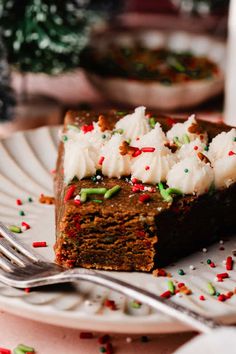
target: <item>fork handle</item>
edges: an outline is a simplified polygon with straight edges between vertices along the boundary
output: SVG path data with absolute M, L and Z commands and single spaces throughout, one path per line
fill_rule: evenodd
M 116 279 L 109 275 L 94 271 L 90 270 L 80 269 L 75 269 L 70 270 L 66 271 L 60 274 L 64 281 L 72 282 L 76 280 L 82 280 L 89 281 L 96 284 L 103 286 L 151 306 L 157 310 L 176 319 L 177 320 L 182 322 L 196 330 L 203 333 L 208 333 L 217 328 L 222 326 L 214 320 L 205 317 L 201 315 L 194 311 L 188 309 L 182 305 L 175 303 L 172 301 L 153 294 L 145 290 L 130 284 L 121 280 Z

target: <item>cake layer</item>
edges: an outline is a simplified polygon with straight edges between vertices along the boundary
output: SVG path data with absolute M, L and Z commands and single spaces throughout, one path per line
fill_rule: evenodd
M 159 190 L 147 187 L 142 193 L 134 192 L 134 184 L 128 177 L 116 178 L 109 178 L 98 172 L 93 176 L 84 178 L 82 180 L 74 179 L 67 185 L 64 180 L 64 144 L 60 143 L 55 182 L 57 239 L 55 246 L 56 259 L 59 264 L 68 267 L 79 266 L 99 269 L 149 271 L 156 267 L 161 267 L 202 248 L 217 240 L 223 235 L 230 234 L 236 230 L 236 220 L 234 216 L 236 212 L 236 185 L 232 184 L 229 188 L 218 190 L 212 190 L 200 196 L 194 195 L 177 196 L 170 202 L 165 201 Z M 98 114 L 85 112 L 71 112 L 66 116 L 64 130 L 66 134 L 68 124 L 79 127 L 90 124 L 98 119 Z M 95 193 L 83 203 L 79 202 L 75 197 L 81 195 L 81 189 L 102 188 L 110 189 L 115 186 L 119 186 L 120 190 L 109 199 L 105 199 L 103 195 Z M 207 131 L 210 140 L 222 131 L 227 131 L 231 129 L 223 125 L 218 125 L 205 122 L 201 122 L 201 127 Z M 124 113 L 109 112 L 104 114 L 105 118 L 113 125 Z M 168 118 L 151 116 L 160 123 L 165 131 L 169 129 L 172 123 Z M 144 194 L 148 196 L 146 201 L 139 197 Z M 70 195 L 68 199 L 68 190 Z

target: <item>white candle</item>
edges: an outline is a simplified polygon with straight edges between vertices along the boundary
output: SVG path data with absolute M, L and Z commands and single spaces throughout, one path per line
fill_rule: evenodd
M 226 71 L 225 94 L 225 110 L 224 115 L 225 119 L 225 123 L 232 126 L 236 126 L 236 0 L 231 0 L 230 3 L 229 14 L 228 27 L 229 33 L 228 37 L 227 60 Z

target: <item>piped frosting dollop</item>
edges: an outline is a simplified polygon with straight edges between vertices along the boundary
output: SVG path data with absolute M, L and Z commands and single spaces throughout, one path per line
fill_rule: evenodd
M 205 163 L 196 157 L 192 157 L 186 158 L 175 164 L 170 170 L 167 176 L 167 185 L 171 188 L 175 188 L 180 189 L 182 193 L 187 194 L 195 194 L 200 195 L 207 192 L 211 186 L 213 182 L 214 178 L 213 170 L 210 165 Z
M 223 132 L 219 134 L 214 138 L 212 140 L 209 146 L 209 155 L 214 164 L 214 161 L 226 156 L 232 151 L 232 152 L 236 153 L 236 129 L 232 128 L 229 132 Z
M 149 132 L 151 128 L 150 128 L 147 117 L 145 115 L 145 107 L 141 106 L 142 107 L 137 107 L 134 112 L 134 113 L 126 115 L 116 123 L 115 128 L 123 131 L 123 134 L 124 138 L 131 141 L 131 143 L 135 145 L 136 139 L 140 138 L 145 134 Z

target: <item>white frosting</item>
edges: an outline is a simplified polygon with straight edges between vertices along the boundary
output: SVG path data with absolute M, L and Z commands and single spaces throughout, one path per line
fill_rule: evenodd
M 142 106 L 135 109 L 134 113 L 130 114 L 129 114 L 125 116 L 117 122 L 115 128 L 118 129 L 122 129 L 125 139 L 131 139 L 132 144 L 135 145 L 136 139 L 141 137 L 145 134 L 149 132 L 151 128 L 150 128 L 148 120 L 146 116 L 145 115 L 145 107 Z
M 204 152 L 205 156 L 206 155 L 206 151 L 205 153 L 204 149 L 206 145 L 205 144 L 201 142 L 199 138 L 198 138 L 187 144 L 183 144 L 180 149 L 179 148 L 176 152 L 176 155 L 180 161 L 181 160 L 187 158 L 187 157 L 196 156 L 198 152 Z
M 119 148 L 124 140 L 124 136 L 123 138 L 120 134 L 116 134 L 111 137 L 111 138 L 104 146 L 101 150 L 101 156 L 99 156 L 104 158 L 102 165 L 102 172 L 104 175 L 110 177 L 108 178 L 115 177 L 119 178 L 122 176 L 131 174 L 130 173 L 130 156 L 128 155 L 124 155 L 124 156 L 120 154 L 120 150 Z
M 220 159 L 216 160 L 213 168 L 215 176 L 215 187 L 218 188 L 229 187 L 232 183 L 236 182 L 236 155 L 231 155 L 233 156 L 226 156 Z
M 196 157 L 189 157 L 182 160 L 173 166 L 169 172 L 167 176 L 167 185 L 171 188 L 176 188 L 180 190 L 185 194 L 195 194 L 200 195 L 208 191 L 213 181 L 214 177 L 213 170 L 210 165 L 211 164 L 206 164 Z
M 167 141 L 167 139 L 160 125 L 160 123 L 156 123 L 154 129 L 153 129 L 149 132 L 141 137 L 138 141 L 136 141 L 134 145 L 140 148 L 145 147 L 154 147 L 158 148 L 164 145 Z
M 183 137 L 186 133 L 190 141 L 192 141 L 198 138 L 199 138 L 199 134 L 189 132 L 188 129 L 192 124 L 197 124 L 196 120 L 195 119 L 195 115 L 191 115 L 188 119 L 188 120 L 183 123 L 177 123 L 173 125 L 171 129 L 167 132 L 167 138 L 171 141 L 172 141 L 177 137 L 180 142 L 184 144 Z M 205 143 L 207 142 L 207 134 L 205 133 L 200 135 L 204 136 L 203 137 L 202 141 Z
M 223 132 L 219 134 L 214 138 L 213 137 L 212 141 L 209 146 L 209 155 L 211 159 L 213 162 L 223 157 L 228 155 L 229 151 L 231 151 L 236 152 L 236 141 L 233 140 L 236 138 L 236 129 L 232 128 L 229 132 Z
M 87 141 L 82 139 L 78 133 L 76 139 L 74 135 L 74 137 L 65 142 L 64 146 L 65 150 L 64 163 L 64 172 L 66 184 L 70 181 L 76 176 L 79 180 L 85 177 L 91 176 L 95 174 L 96 170 L 97 162 L 98 157 L 96 149 Z
M 167 147 L 162 147 L 160 148 L 156 148 L 154 152 L 144 152 L 137 157 L 133 158 L 132 162 L 131 171 L 132 175 L 131 178 L 136 178 L 140 180 L 145 183 L 155 184 L 166 180 L 167 174 L 171 167 L 175 164 L 176 160 L 175 157 Z

